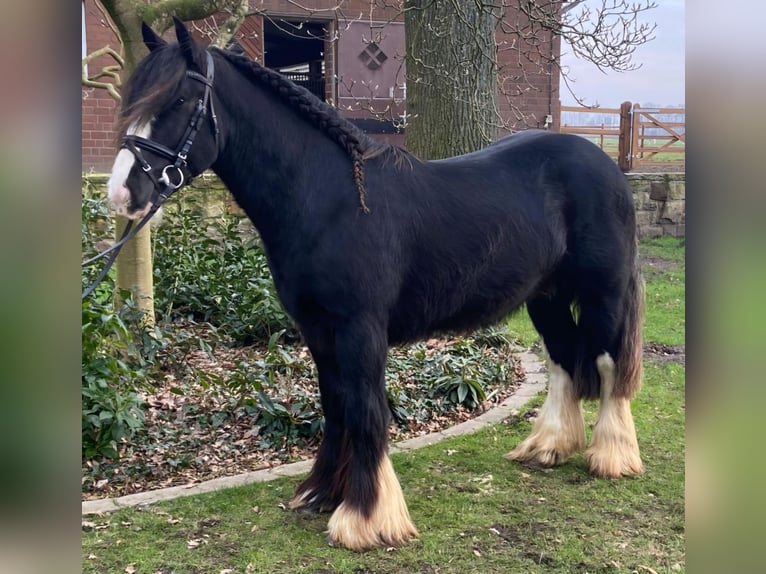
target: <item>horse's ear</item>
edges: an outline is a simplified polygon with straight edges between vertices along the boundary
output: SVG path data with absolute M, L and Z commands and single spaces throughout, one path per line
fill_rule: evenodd
M 187 29 L 183 21 L 175 16 L 173 16 L 177 40 L 182 52 L 186 58 L 188 63 L 196 65 L 200 70 L 204 70 L 202 54 L 194 40 Z
M 142 22 L 142 35 L 144 43 L 150 52 L 155 50 L 167 44 L 160 36 L 159 36 L 144 22 Z

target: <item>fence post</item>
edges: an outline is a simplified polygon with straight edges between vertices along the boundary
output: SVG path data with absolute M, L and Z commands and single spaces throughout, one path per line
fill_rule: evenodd
M 630 171 L 632 163 L 631 159 L 632 123 L 632 119 L 631 110 L 632 106 L 631 102 L 627 101 L 621 104 L 620 109 L 620 118 L 618 144 L 618 164 L 622 171 L 626 172 Z
M 643 140 L 639 137 L 641 136 L 642 120 L 640 112 L 641 105 L 638 103 L 633 104 L 632 121 L 631 159 L 631 168 L 635 167 L 637 163 L 640 164 L 641 160 L 639 157 L 641 147 L 643 144 Z

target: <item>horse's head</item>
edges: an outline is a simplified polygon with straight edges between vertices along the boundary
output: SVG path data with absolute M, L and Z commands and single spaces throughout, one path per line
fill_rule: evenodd
M 144 23 L 142 39 L 151 53 L 138 64 L 127 85 L 120 114 L 118 132 L 121 138 L 121 149 L 116 157 L 108 187 L 110 200 L 117 212 L 133 219 L 143 217 L 155 203 L 162 202 L 169 194 L 212 165 L 218 154 L 218 126 L 214 110 L 213 93 L 214 69 L 212 55 L 193 40 L 182 22 L 174 18 L 177 43 L 168 44 Z

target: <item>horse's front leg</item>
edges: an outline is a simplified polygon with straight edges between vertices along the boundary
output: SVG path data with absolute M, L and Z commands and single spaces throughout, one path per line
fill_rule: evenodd
M 311 473 L 299 486 L 294 497 L 287 506 L 293 510 L 307 512 L 323 512 L 335 510 L 342 501 L 351 454 L 350 445 L 344 430 L 344 398 L 341 377 L 331 333 L 326 333 L 319 337 L 306 336 L 308 345 L 317 367 L 321 399 L 325 420 L 323 437 Z
M 387 349 L 387 338 L 383 326 L 371 320 L 361 320 L 336 331 L 336 350 L 340 369 L 339 390 L 337 394 L 343 397 L 344 438 L 350 447 L 351 457 L 344 478 L 342 501 L 328 522 L 329 543 L 358 551 L 384 546 L 398 546 L 419 535 L 411 521 L 404 497 L 387 452 L 390 414 L 385 392 L 384 372 Z

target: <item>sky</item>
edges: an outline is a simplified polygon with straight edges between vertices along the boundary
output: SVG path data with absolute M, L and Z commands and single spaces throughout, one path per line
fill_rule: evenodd
M 568 45 L 562 44 L 562 67 L 569 67 L 570 88 L 589 105 L 597 104 L 603 107 L 618 107 L 624 101 L 665 106 L 685 105 L 685 13 L 684 0 L 654 0 L 657 7 L 644 13 L 641 17 L 643 21 L 656 23 L 655 39 L 637 49 L 633 57 L 633 62 L 642 64 L 638 70 L 620 73 L 612 71 L 602 73 L 591 63 L 575 58 Z M 563 105 L 577 105 L 562 80 L 561 85 L 561 101 Z M 601 4 L 601 0 L 588 0 L 584 4 L 590 5 L 594 11 Z M 582 5 L 573 9 L 578 13 Z

